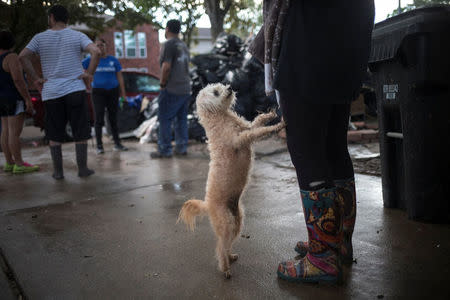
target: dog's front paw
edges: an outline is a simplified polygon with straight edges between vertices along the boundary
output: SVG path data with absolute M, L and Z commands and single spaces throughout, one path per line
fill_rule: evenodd
M 283 119 L 277 124 L 273 126 L 276 126 L 276 131 L 278 131 L 286 127 L 286 124 Z
M 267 118 L 271 120 L 276 118 L 277 116 L 277 114 L 275 110 L 274 109 L 270 110 L 268 113 L 264 114 L 268 117 Z
M 224 272 L 224 275 L 226 279 L 230 279 L 231 277 L 231 272 L 232 271 L 228 270 Z

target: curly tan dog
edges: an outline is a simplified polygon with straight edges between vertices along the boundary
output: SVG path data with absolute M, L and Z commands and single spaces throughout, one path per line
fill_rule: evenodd
M 212 84 L 201 90 L 196 101 L 200 122 L 205 129 L 209 141 L 210 161 L 206 190 L 205 201 L 193 199 L 186 201 L 180 212 L 178 220 L 183 220 L 190 229 L 195 230 L 195 216 L 208 215 L 212 226 L 218 239 L 217 243 L 216 252 L 220 270 L 225 274 L 226 278 L 231 278 L 230 263 L 237 259 L 239 255 L 231 253 L 232 245 L 241 230 L 243 219 L 243 211 L 240 200 L 247 183 L 252 160 L 253 153 L 251 145 L 255 141 L 283 128 L 285 123 L 281 122 L 272 126 L 263 126 L 277 115 L 273 112 L 258 115 L 252 123 L 245 120 L 236 115 L 230 108 L 236 98 L 230 87 L 219 84 Z

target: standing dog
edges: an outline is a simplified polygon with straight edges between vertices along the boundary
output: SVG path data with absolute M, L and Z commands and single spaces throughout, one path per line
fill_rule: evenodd
M 243 220 L 243 211 L 240 200 L 247 183 L 253 155 L 251 146 L 253 142 L 283 128 L 284 121 L 272 126 L 263 126 L 277 115 L 273 112 L 258 115 L 252 123 L 245 120 L 236 115 L 230 108 L 234 102 L 235 96 L 230 87 L 219 84 L 211 84 L 200 91 L 196 101 L 200 122 L 205 129 L 209 141 L 210 161 L 206 190 L 205 201 L 193 199 L 185 202 L 180 212 L 178 220 L 183 220 L 190 229 L 194 230 L 196 216 L 208 215 L 212 226 L 217 237 L 216 253 L 220 270 L 224 273 L 226 278 L 231 278 L 230 262 L 234 262 L 239 256 L 231 252 L 233 242 L 240 232 Z

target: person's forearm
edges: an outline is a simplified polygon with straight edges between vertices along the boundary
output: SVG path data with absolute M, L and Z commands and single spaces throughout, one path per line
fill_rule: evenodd
M 122 74 L 120 72 L 117 74 L 117 78 L 119 83 L 120 95 L 125 98 L 126 98 L 126 94 L 124 80 Z
M 37 80 L 39 78 L 33 66 L 31 61 L 30 56 L 19 56 L 20 61 L 24 70 L 27 75 L 27 79 L 29 83 L 30 84 Z
M 95 52 L 91 54 L 91 57 L 89 65 L 86 71 L 89 74 L 93 76 L 95 72 L 98 65 L 99 61 L 100 58 L 98 53 Z
M 161 86 L 166 86 L 167 84 L 168 79 L 170 74 L 170 65 L 167 63 L 163 63 L 162 66 L 161 71 L 161 75 L 160 82 Z
M 31 101 L 31 99 L 30 95 L 28 91 L 28 87 L 23 79 L 19 79 L 21 80 L 14 80 L 14 83 L 16 88 L 24 100 L 27 102 Z

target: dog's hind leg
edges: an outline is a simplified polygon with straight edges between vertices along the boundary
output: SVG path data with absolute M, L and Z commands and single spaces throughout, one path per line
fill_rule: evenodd
M 234 223 L 232 235 L 232 238 L 228 254 L 230 262 L 232 263 L 236 261 L 238 258 L 238 254 L 233 254 L 231 250 L 232 249 L 232 245 L 240 233 L 241 231 L 243 219 L 243 211 L 240 205 L 238 207 L 238 212 L 236 216 L 234 216 Z
M 210 219 L 214 229 L 217 237 L 216 256 L 218 260 L 219 268 L 224 274 L 226 278 L 231 278 L 230 261 L 230 256 L 231 248 L 234 238 L 234 227 L 233 216 L 230 215 L 228 211 L 222 211 L 218 213 L 224 218 L 217 219 L 213 217 Z
M 226 242 L 224 238 L 225 237 L 220 236 L 217 242 L 216 253 L 219 265 L 219 268 L 224 274 L 227 279 L 231 278 L 230 262 L 227 249 L 226 248 Z

